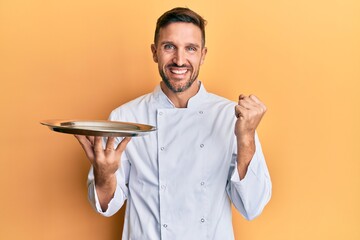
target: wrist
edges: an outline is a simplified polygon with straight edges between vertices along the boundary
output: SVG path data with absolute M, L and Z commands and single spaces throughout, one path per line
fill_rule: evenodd
M 104 213 L 107 209 L 109 203 L 114 196 L 117 182 L 115 174 L 111 175 L 107 177 L 99 176 L 97 178 L 95 174 L 95 180 L 94 178 L 96 192 L 98 197 L 101 208 Z
M 238 137 L 237 140 L 237 149 L 238 147 L 237 155 L 238 153 L 237 161 L 239 166 L 243 167 L 247 167 L 249 164 L 254 154 L 255 154 L 256 148 L 254 135 L 242 135 L 242 137 Z
M 108 174 L 100 173 L 94 170 L 94 177 L 95 185 L 98 187 L 106 189 L 107 188 L 112 188 L 114 184 L 115 181 L 116 183 L 116 178 L 115 174 Z
M 237 135 L 237 140 L 238 146 L 246 147 L 255 146 L 255 133 L 251 133 L 247 134 L 243 134 Z

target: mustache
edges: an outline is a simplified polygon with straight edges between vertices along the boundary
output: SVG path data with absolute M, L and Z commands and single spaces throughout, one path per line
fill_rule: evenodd
M 170 64 L 166 65 L 167 68 L 171 67 L 178 68 L 183 68 L 192 69 L 191 65 L 184 64 L 182 65 L 178 65 L 175 63 Z

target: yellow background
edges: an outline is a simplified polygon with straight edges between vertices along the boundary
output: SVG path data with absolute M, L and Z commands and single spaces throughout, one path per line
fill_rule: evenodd
M 72 136 L 52 132 L 39 124 L 40 120 L 54 118 L 105 119 L 112 109 L 127 101 L 152 90 L 160 79 L 150 51 L 156 19 L 163 12 L 175 6 L 187 6 L 197 11 L 208 20 L 207 31 L 208 55 L 199 75 L 208 90 L 233 100 L 241 93 L 258 95 L 267 105 L 269 110 L 258 129 L 273 181 L 273 197 L 262 215 L 253 221 L 247 223 L 235 210 L 233 216 L 236 239 L 271 240 L 360 239 L 360 2 L 356 0 L 326 0 L 194 1 L 133 1 L 107 0 L 103 1 L 67 0 L 0 0 L 0 74 L 1 84 L 0 105 L 1 109 L 0 172 L 0 239 L 121 239 L 123 210 L 111 218 L 104 218 L 94 212 L 87 201 L 86 179 L 89 165 L 80 147 Z

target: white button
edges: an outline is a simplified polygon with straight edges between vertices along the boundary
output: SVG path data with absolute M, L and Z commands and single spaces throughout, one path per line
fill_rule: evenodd
M 201 218 L 201 222 L 204 223 L 205 221 L 205 219 L 203 218 Z
M 163 227 L 166 228 L 167 228 L 168 225 L 167 224 L 163 224 Z
M 200 147 L 203 148 L 204 146 L 204 144 L 201 144 Z
M 159 115 L 163 115 L 163 112 L 159 112 Z
M 203 114 L 203 111 L 199 111 L 199 114 Z
M 204 182 L 199 183 L 203 186 L 204 184 L 205 186 L 205 182 Z
M 159 148 L 162 150 L 160 151 L 164 151 L 165 148 L 163 147 Z

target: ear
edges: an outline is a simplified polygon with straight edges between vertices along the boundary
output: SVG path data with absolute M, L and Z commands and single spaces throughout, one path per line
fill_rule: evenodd
M 205 46 L 202 50 L 202 54 L 200 62 L 200 66 L 201 65 L 204 63 L 206 54 L 207 54 L 207 49 Z
M 157 52 L 155 44 L 152 44 L 151 46 L 151 50 L 153 55 L 153 59 L 155 63 L 159 63 L 158 62 Z

